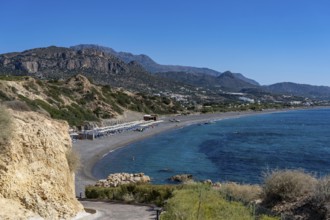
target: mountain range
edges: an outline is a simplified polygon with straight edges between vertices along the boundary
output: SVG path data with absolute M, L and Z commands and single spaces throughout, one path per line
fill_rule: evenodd
M 69 48 L 59 47 L 51 47 L 34 49 L 25 51 L 21 53 L 11 53 L 0 55 L 0 74 L 5 75 L 26 75 L 36 77 L 42 79 L 67 79 L 80 73 L 86 76 L 98 84 L 107 84 L 116 87 L 122 87 L 145 92 L 153 92 L 158 89 L 165 90 L 170 87 L 174 92 L 182 86 L 178 83 L 174 83 L 168 79 L 159 80 L 158 77 L 145 71 L 138 63 L 134 62 L 126 63 L 115 56 L 106 54 L 101 51 L 93 49 L 86 49 L 77 51 Z
M 284 82 L 282 83 L 278 83 L 265 87 L 265 91 L 266 90 L 272 93 L 285 94 L 301 96 L 306 97 L 313 99 L 325 100 L 329 100 L 330 96 L 330 87 L 324 86 L 315 86 L 304 84 L 300 84 L 289 82 Z
M 256 96 L 256 90 L 258 94 L 273 94 L 282 95 L 299 96 L 316 99 L 330 99 L 330 87 L 323 87 L 290 83 L 279 83 L 268 86 L 262 86 L 254 80 L 250 79 L 239 73 L 234 73 L 227 71 L 222 73 L 211 69 L 185 66 L 171 65 L 162 65 L 157 63 L 152 59 L 146 55 L 135 55 L 125 52 L 117 52 L 111 48 L 95 45 L 84 44 L 86 45 L 79 45 L 68 48 L 51 46 L 46 48 L 37 48 L 21 52 L 0 54 L 0 75 L 28 75 L 43 79 L 67 79 L 79 73 L 83 74 L 97 83 L 110 85 L 114 87 L 120 87 L 131 90 L 152 93 L 176 93 L 184 95 L 190 94 L 201 100 L 205 94 L 218 100 L 224 100 L 224 93 L 245 91 L 254 91 L 249 95 Z
M 69 47 L 75 50 L 94 49 L 114 56 L 117 57 L 127 63 L 134 61 L 138 62 L 144 69 L 151 73 L 166 72 L 186 72 L 191 73 L 206 74 L 216 76 L 220 75 L 221 73 L 217 71 L 211 69 L 205 68 L 200 68 L 187 66 L 171 65 L 161 65 L 157 63 L 148 56 L 143 54 L 139 55 L 133 55 L 132 53 L 124 52 L 117 52 L 111 48 L 90 44 L 82 44 L 80 45 Z

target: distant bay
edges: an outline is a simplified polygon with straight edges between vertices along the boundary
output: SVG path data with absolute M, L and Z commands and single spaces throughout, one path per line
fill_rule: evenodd
M 274 169 L 303 169 L 318 176 L 330 174 L 330 109 L 312 109 L 257 115 L 233 119 L 225 119 L 212 124 L 193 125 L 157 135 L 111 152 L 95 165 L 93 169 L 93 175 L 98 178 L 105 178 L 109 173 L 122 172 L 127 172 L 131 173 L 142 172 L 152 177 L 152 182 L 157 184 L 169 182 L 166 179 L 175 174 L 188 173 L 200 180 L 209 179 L 213 181 L 233 181 L 243 183 L 261 183 L 263 172 Z

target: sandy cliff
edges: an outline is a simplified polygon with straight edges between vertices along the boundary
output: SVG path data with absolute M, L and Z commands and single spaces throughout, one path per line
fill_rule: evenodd
M 10 111 L 12 118 L 12 123 L 13 131 L 9 142 L 5 144 L 0 144 L 0 202 L 1 206 L 0 219 L 6 218 L 11 219 L 24 219 L 34 216 L 40 216 L 46 219 L 69 219 L 83 209 L 82 205 L 76 200 L 74 190 L 74 174 L 70 171 L 66 156 L 66 152 L 71 149 L 71 142 L 68 133 L 68 125 L 64 122 L 55 121 L 46 117 L 33 112 L 22 112 Z

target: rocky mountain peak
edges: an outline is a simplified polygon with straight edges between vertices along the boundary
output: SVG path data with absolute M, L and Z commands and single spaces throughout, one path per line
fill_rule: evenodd
M 230 71 L 226 71 L 222 73 L 219 77 L 223 78 L 224 77 L 235 78 L 235 75 Z
M 72 49 L 76 50 L 80 50 L 83 48 L 92 48 L 100 50 L 108 54 L 110 54 L 122 60 L 126 63 L 128 63 L 132 61 L 136 61 L 146 70 L 152 73 L 167 72 L 183 72 L 187 73 L 206 74 L 214 76 L 216 76 L 220 74 L 220 72 L 211 69 L 186 66 L 174 65 L 163 65 L 159 64 L 153 60 L 153 59 L 146 55 L 145 54 L 135 55 L 131 53 L 125 52 L 118 52 L 108 47 L 104 47 L 97 45 L 85 44 L 87 45 L 79 45 L 71 47 Z
M 30 75 L 42 78 L 52 78 L 56 79 L 63 78 L 77 74 L 77 72 L 101 74 L 116 74 L 125 72 L 129 72 L 129 69 L 125 63 L 117 58 L 102 51 L 92 48 L 83 48 L 80 50 L 75 50 L 68 48 L 56 47 L 53 46 L 45 48 L 39 48 L 26 51 L 19 53 L 0 55 L 0 73 L 7 74 L 13 72 L 20 75 Z

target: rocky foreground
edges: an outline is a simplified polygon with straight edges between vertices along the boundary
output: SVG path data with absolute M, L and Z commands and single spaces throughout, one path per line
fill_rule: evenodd
M 70 219 L 78 213 L 83 210 L 83 206 L 79 203 L 75 197 L 74 188 L 74 173 L 70 169 L 67 156 L 72 147 L 70 138 L 68 134 L 68 127 L 67 123 L 53 120 L 34 112 L 25 112 L 9 111 L 11 126 L 10 138 L 5 142 L 0 142 L 0 202 L 1 208 L 0 215 L 0 219 L 24 219 L 40 217 L 47 219 Z M 1 129 L 9 129 L 9 128 L 1 126 Z
M 146 175 L 143 174 L 145 173 L 137 173 L 133 174 L 125 173 L 116 173 L 108 176 L 107 179 L 102 179 L 96 182 L 95 186 L 104 187 L 115 187 L 126 184 L 135 183 L 139 184 L 140 183 L 149 183 L 150 181 L 150 177 Z

